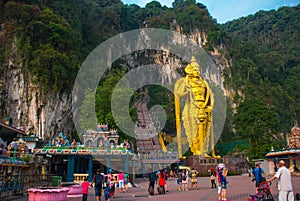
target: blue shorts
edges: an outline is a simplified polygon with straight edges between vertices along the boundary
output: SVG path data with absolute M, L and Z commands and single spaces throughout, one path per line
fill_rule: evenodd
M 227 189 L 227 182 L 221 182 L 221 188 L 223 189 Z
M 95 196 L 101 196 L 102 192 L 102 187 L 98 188 L 99 187 L 95 187 L 94 191 L 95 189 Z

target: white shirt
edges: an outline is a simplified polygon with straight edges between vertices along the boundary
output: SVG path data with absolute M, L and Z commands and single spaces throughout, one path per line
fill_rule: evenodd
M 278 182 L 278 190 L 287 191 L 291 191 L 293 190 L 292 185 L 291 178 L 291 174 L 289 170 L 289 168 L 288 170 L 285 166 L 281 166 L 283 167 L 280 167 L 278 171 L 275 175 L 276 179 L 277 177 L 279 181 Z

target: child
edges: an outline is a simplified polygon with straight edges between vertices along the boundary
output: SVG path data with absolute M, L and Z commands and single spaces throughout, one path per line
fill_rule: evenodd
M 84 180 L 84 182 L 82 184 L 83 194 L 82 201 L 87 201 L 88 191 L 88 187 L 89 189 L 90 183 L 88 181 L 87 176 Z
M 188 174 L 187 170 L 183 170 L 185 171 L 182 173 L 182 187 L 183 191 L 188 191 Z
M 104 190 L 104 194 L 105 198 L 106 201 L 110 201 L 110 183 L 108 182 L 107 181 L 106 186 Z
M 159 178 L 159 185 L 162 189 L 162 191 L 159 191 L 159 194 L 165 194 L 166 190 L 165 192 L 166 178 L 164 177 L 166 177 L 163 170 L 161 170 L 158 176 Z
M 221 185 L 220 172 L 222 169 L 223 168 L 219 167 L 218 166 L 216 175 L 218 190 L 218 200 L 221 200 L 222 195 L 221 197 L 222 188 Z

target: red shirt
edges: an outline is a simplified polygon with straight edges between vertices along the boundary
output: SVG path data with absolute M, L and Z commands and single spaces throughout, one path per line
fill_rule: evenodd
M 88 189 L 90 185 L 90 183 L 86 181 L 82 183 L 83 193 L 84 194 L 88 194 Z

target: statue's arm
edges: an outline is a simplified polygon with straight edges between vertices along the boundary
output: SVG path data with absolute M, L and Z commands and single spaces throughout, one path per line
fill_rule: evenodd
M 190 87 L 186 84 L 186 78 L 181 78 L 181 79 L 177 81 L 174 88 L 174 92 L 175 96 L 179 97 L 177 98 L 182 98 L 188 95 L 189 95 L 190 91 Z

